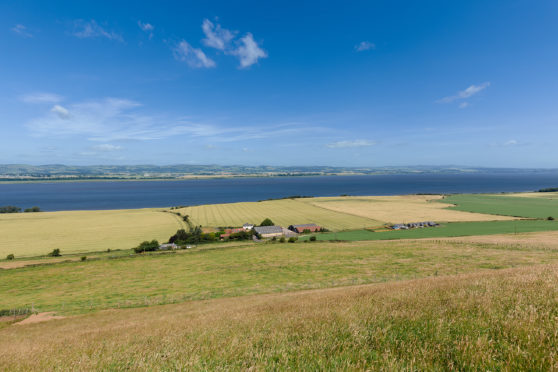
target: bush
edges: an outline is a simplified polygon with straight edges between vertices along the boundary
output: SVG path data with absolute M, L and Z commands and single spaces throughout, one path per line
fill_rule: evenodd
M 308 239 L 311 241 L 316 241 L 317 240 L 316 236 L 312 236 Z
M 47 255 L 53 257 L 57 257 L 61 256 L 61 252 L 60 249 L 56 248 L 58 249 L 53 249 L 53 251 L 52 252 Z
M 33 206 L 35 207 L 25 209 L 24 212 L 28 213 L 31 212 L 41 212 L 40 208 L 36 206 Z
M 8 260 L 14 260 L 15 258 L 14 254 L 8 254 L 6 258 Z
M 0 213 L 17 213 L 21 211 L 21 208 L 14 206 L 3 206 L 1 207 L 0 208 Z
M 279 240 L 280 243 L 285 243 L 286 240 L 285 237 L 281 237 Z
M 86 261 L 87 257 L 86 256 L 82 256 L 81 259 L 81 261 Z
M 151 242 L 147 241 L 142 242 L 140 245 L 134 248 L 135 253 L 141 253 L 151 251 L 155 251 L 159 248 L 159 244 L 157 240 L 152 240 Z
M 264 219 L 260 224 L 260 226 L 274 226 L 274 224 L 272 220 L 268 218 Z
M 297 240 L 297 238 L 295 237 L 290 237 L 288 240 L 289 243 L 295 243 Z
M 550 216 L 547 218 L 547 220 L 552 221 L 554 220 L 554 217 Z

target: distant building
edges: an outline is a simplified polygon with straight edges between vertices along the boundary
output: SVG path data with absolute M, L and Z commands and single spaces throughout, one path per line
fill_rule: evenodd
M 162 244 L 159 246 L 159 250 L 173 250 L 178 249 L 178 246 L 174 243 L 169 243 L 165 244 Z
M 299 225 L 291 225 L 287 228 L 290 230 L 297 233 L 302 233 L 306 230 L 310 231 L 311 232 L 317 232 L 321 230 L 321 227 L 315 224 L 301 224 Z
M 254 227 L 254 225 L 249 223 L 245 223 L 243 226 L 243 229 L 246 231 L 252 230 Z
M 262 238 L 269 238 L 273 237 L 282 236 L 283 234 L 283 228 L 280 226 L 258 226 L 254 227 L 254 229 Z

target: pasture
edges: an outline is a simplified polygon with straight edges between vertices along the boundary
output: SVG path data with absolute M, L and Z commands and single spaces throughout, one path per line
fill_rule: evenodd
M 66 253 L 88 252 L 132 248 L 142 241 L 154 239 L 167 240 L 177 229 L 182 228 L 183 224 L 177 216 L 154 209 L 138 209 L 133 210 L 72 211 L 6 214 L 0 214 L 0 259 L 4 258 L 9 254 L 13 254 L 17 257 L 25 257 L 45 255 L 57 248 Z
M 558 311 L 558 266 L 554 264 L 453 276 L 293 293 L 252 296 L 133 309 L 105 311 L 43 323 L 0 328 L 0 367 L 10 371 L 47 370 L 431 370 L 558 370 L 558 335 L 556 331 L 556 315 Z
M 550 216 L 558 218 L 558 199 L 554 199 L 542 197 L 528 197 L 512 196 L 484 195 L 470 194 L 462 194 L 458 195 L 450 195 L 439 201 L 443 203 L 455 204 L 449 209 L 461 211 L 510 216 L 529 218 L 546 218 Z
M 111 308 L 136 307 L 214 298 L 343 286 L 404 280 L 439 275 L 446 275 L 543 263 L 558 262 L 558 249 L 526 244 L 520 246 L 467 242 L 421 240 L 340 243 L 336 242 L 243 244 L 220 249 L 216 245 L 173 253 L 127 256 L 86 261 L 68 262 L 4 270 L 0 270 L 0 310 L 33 307 L 39 311 L 54 311 L 64 315 Z
M 515 220 L 513 221 L 462 222 L 447 223 L 437 227 L 422 228 L 405 230 L 372 231 L 366 230 L 357 230 L 329 233 L 314 234 L 319 241 L 333 240 L 358 241 L 361 240 L 383 240 L 406 239 L 414 239 L 444 237 L 454 237 L 480 235 L 507 234 L 546 231 L 558 231 L 558 222 L 554 221 L 538 220 Z M 311 235 L 307 235 L 300 238 L 302 240 L 308 240 Z

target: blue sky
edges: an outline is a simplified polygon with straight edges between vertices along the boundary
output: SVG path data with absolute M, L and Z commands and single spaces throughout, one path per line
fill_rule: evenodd
M 456 165 L 514 167 L 557 167 L 558 152 L 558 3 L 554 1 L 267 1 L 159 1 L 18 1 L 0 2 L 0 163 L 52 164 L 213 164 L 374 166 L 397 165 Z

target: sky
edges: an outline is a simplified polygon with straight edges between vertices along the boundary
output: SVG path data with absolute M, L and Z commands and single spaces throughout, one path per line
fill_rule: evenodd
M 100 164 L 167 164 L 384 166 L 449 165 L 493 167 L 558 167 L 558 2 L 553 0 L 387 1 L 55 1 L 0 1 L 0 163 L 89 165 Z

